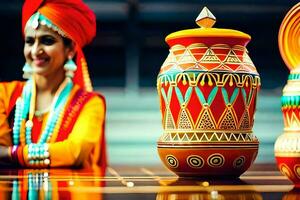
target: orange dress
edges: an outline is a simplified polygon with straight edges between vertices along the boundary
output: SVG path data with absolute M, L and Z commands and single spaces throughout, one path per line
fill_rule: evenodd
M 50 167 L 68 167 L 73 166 L 94 167 L 105 167 L 106 163 L 105 140 L 104 135 L 105 115 L 106 109 L 104 97 L 94 94 L 96 93 L 85 92 L 75 85 L 72 90 L 67 102 L 63 119 L 60 130 L 53 134 L 49 142 L 50 163 Z M 12 127 L 9 115 L 14 111 L 14 107 L 16 100 L 21 94 L 24 82 L 15 81 L 13 82 L 0 83 L 0 145 L 8 146 L 12 146 Z M 48 113 L 46 113 L 38 117 L 35 116 L 33 120 L 34 124 L 32 132 L 32 137 L 33 143 L 36 143 L 46 125 Z M 28 151 L 28 145 L 24 144 L 23 151 L 24 167 L 30 167 L 27 157 Z

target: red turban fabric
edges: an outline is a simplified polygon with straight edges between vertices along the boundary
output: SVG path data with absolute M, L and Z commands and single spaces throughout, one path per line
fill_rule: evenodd
M 87 66 L 84 55 L 82 51 L 82 47 L 91 42 L 96 34 L 96 18 L 94 12 L 81 0 L 26 0 L 23 6 L 22 15 L 22 26 L 24 31 L 26 23 L 29 19 L 34 13 L 39 12 L 48 19 L 55 25 L 59 28 L 66 34 L 68 38 L 72 39 L 77 45 L 77 54 L 76 59 L 77 69 L 75 75 L 73 79 L 74 83 L 78 84 L 84 88 L 88 90 L 92 90 L 88 72 Z

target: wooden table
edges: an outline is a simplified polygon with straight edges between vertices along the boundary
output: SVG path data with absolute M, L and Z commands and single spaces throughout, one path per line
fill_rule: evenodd
M 0 195 L 1 199 L 89 199 L 111 199 L 115 200 L 119 199 L 142 200 L 154 199 L 159 200 L 219 200 L 223 199 L 238 200 L 263 199 L 267 200 L 278 199 L 300 199 L 300 190 L 293 189 L 291 182 L 281 175 L 274 164 L 257 164 L 252 167 L 238 179 L 234 180 L 212 180 L 205 178 L 198 180 L 178 178 L 167 170 L 161 166 L 111 166 L 107 168 L 105 177 L 95 172 L 82 170 L 70 169 L 33 170 L 27 169 L 0 169 Z

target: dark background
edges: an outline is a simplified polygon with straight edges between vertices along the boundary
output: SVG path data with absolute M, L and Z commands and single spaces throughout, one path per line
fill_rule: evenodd
M 134 90 L 147 87 L 156 87 L 156 77 L 161 65 L 168 54 L 168 47 L 164 40 L 165 36 L 174 31 L 198 27 L 194 21 L 203 7 L 207 6 L 218 20 L 214 27 L 236 29 L 250 34 L 253 38 L 247 47 L 251 57 L 262 79 L 262 89 L 274 89 L 282 87 L 287 79 L 288 71 L 280 56 L 278 48 L 277 37 L 280 24 L 288 10 L 299 1 L 292 0 L 209 0 L 205 1 L 197 0 L 176 0 L 172 1 L 162 0 L 113 0 L 109 1 L 95 0 L 84 1 L 90 5 L 97 15 L 97 37 L 84 51 L 86 55 L 92 79 L 95 87 L 119 87 Z M 0 0 L 1 38 L 0 58 L 1 62 L 0 81 L 8 81 L 21 78 L 24 63 L 23 52 L 23 41 L 21 31 L 21 8 L 23 0 Z

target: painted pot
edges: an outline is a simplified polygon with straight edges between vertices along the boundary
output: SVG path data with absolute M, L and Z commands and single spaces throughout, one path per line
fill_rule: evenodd
M 294 183 L 296 188 L 300 188 L 300 57 L 299 52 L 300 46 L 299 42 L 300 38 L 300 3 L 297 3 L 286 15 L 280 27 L 278 39 L 280 52 L 282 57 L 290 72 L 286 86 L 284 87 L 281 101 L 282 105 L 282 110 L 284 122 L 284 133 L 278 137 L 275 143 L 274 150 L 277 163 L 279 170 L 285 175 Z
M 300 73 L 293 70 L 289 76 L 288 83 L 283 89 L 282 104 L 282 110 L 284 122 L 284 133 L 278 137 L 275 143 L 274 150 L 277 163 L 279 170 L 293 182 L 298 189 L 300 186 Z
M 300 200 L 300 190 L 299 188 L 295 188 L 293 189 L 287 193 L 283 195 L 282 200 Z
M 230 176 L 239 176 L 248 169 L 255 159 L 258 151 L 259 142 L 252 132 L 257 93 L 260 87 L 260 78 L 255 67 L 248 54 L 246 46 L 251 39 L 249 35 L 236 30 L 211 28 L 214 23 L 215 19 L 211 12 L 205 7 L 201 12 L 196 21 L 201 28 L 178 31 L 167 36 L 166 41 L 170 47 L 170 52 L 162 66 L 157 79 L 157 88 L 160 100 L 160 107 L 162 116 L 163 134 L 158 141 L 157 145 L 160 158 L 167 168 L 180 176 L 215 176 L 219 177 Z

